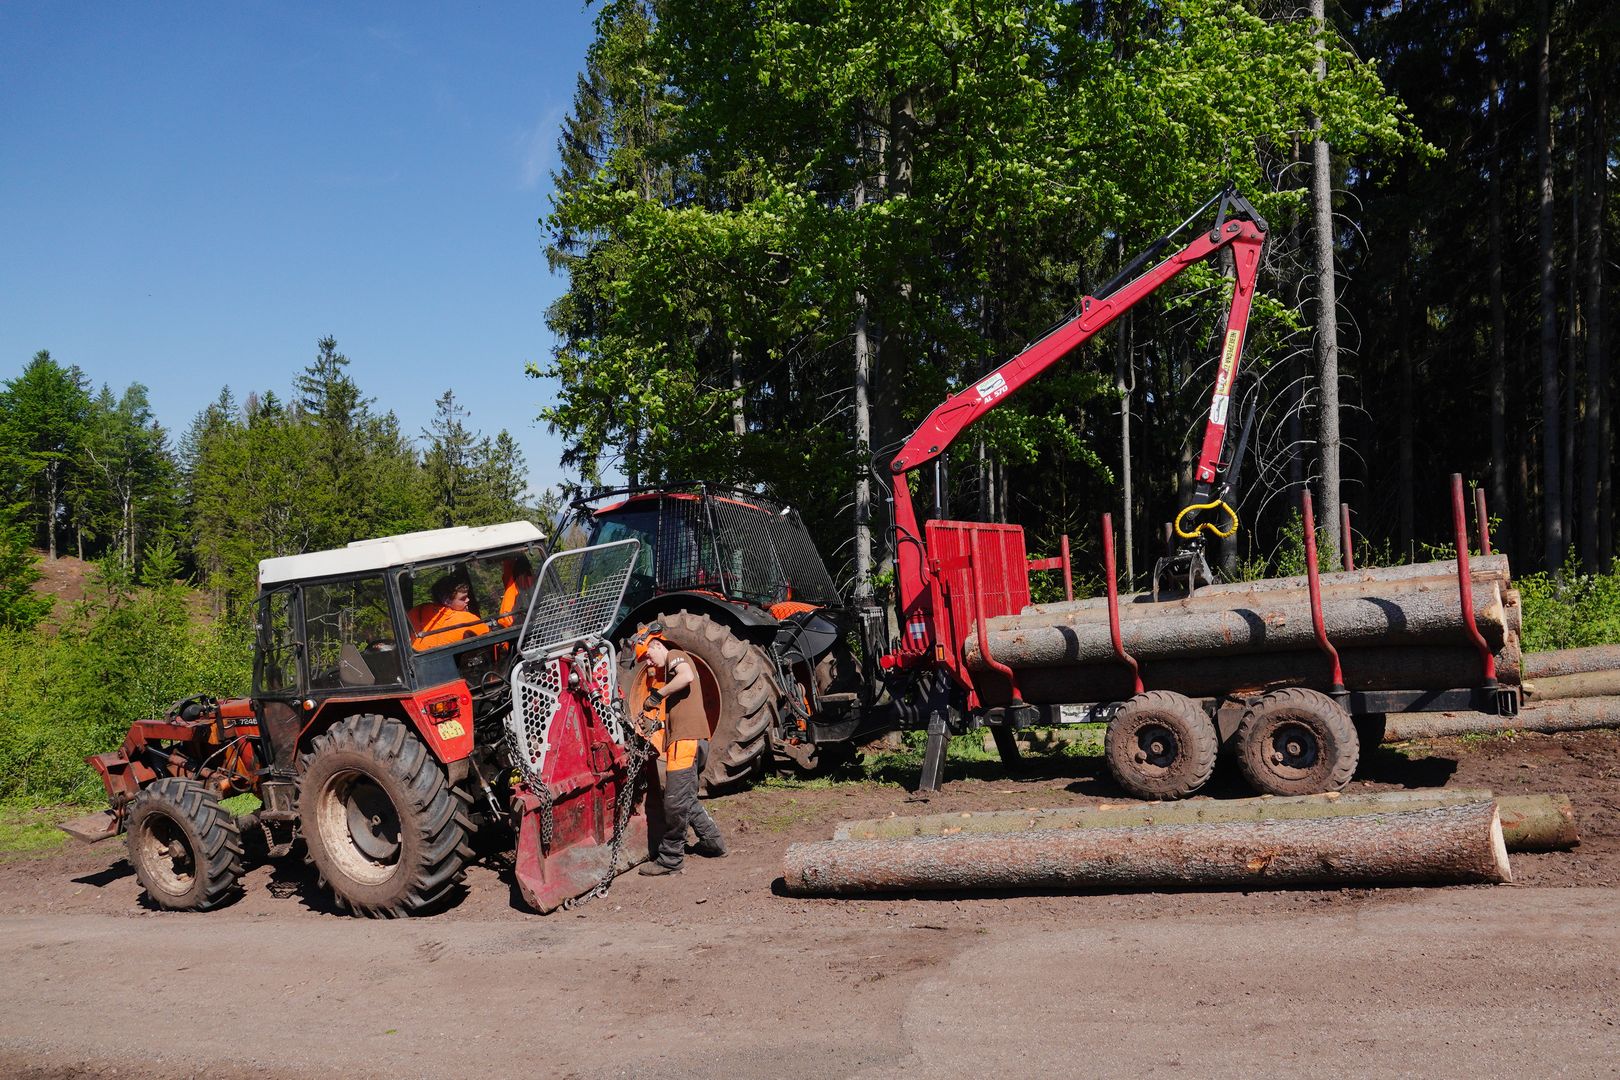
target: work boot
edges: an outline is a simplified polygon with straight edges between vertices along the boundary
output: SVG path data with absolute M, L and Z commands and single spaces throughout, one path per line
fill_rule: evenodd
M 729 854 L 729 850 L 723 841 L 715 841 L 701 840 L 690 849 L 693 854 L 708 858 L 723 858 Z
M 645 876 L 661 876 L 681 873 L 683 869 L 679 866 L 670 866 L 655 860 L 644 863 L 638 868 L 638 873 Z

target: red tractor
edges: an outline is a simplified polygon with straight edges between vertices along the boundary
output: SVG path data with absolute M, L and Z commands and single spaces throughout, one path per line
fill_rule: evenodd
M 575 505 L 592 545 L 635 538 L 642 546 L 612 638 L 622 643 L 641 623 L 660 621 L 671 645 L 692 654 L 715 727 L 704 789 L 721 790 L 771 766 L 812 769 L 847 751 L 860 736 L 893 726 L 863 678 L 850 641 L 861 625 L 838 593 L 797 511 L 761 494 L 696 483 L 597 491 Z M 633 708 L 644 692 L 635 681 L 625 689 Z
M 260 833 L 271 857 L 287 856 L 301 840 L 307 859 L 339 905 L 362 915 L 392 917 L 439 907 L 462 878 L 477 830 L 510 827 L 518 836 L 517 882 L 529 903 L 544 912 L 596 888 L 647 854 L 637 772 L 646 750 L 624 723 L 613 654 L 603 635 L 620 605 L 635 557 L 635 543 L 557 553 L 535 571 L 543 539 L 532 523 L 412 533 L 261 562 L 253 686 L 249 697 L 229 700 L 195 697 L 179 703 L 165 717 L 136 722 L 119 749 L 90 757 L 108 790 L 110 809 L 64 826 L 91 842 L 127 831 L 129 860 L 152 903 L 175 910 L 217 907 L 235 891 L 243 870 L 244 834 Z M 260 808 L 235 818 L 221 801 L 246 792 L 259 796 Z

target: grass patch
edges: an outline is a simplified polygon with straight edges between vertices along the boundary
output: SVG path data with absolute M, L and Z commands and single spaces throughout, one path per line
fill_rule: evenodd
M 234 816 L 239 816 L 256 811 L 261 808 L 262 803 L 258 796 L 252 793 L 245 793 L 223 800 L 221 804 L 226 811 Z
M 1459 738 L 1460 746 L 1470 750 L 1477 750 L 1496 742 L 1515 740 L 1519 734 L 1516 730 L 1510 730 L 1487 732 L 1476 732 L 1463 734 Z
M 0 861 L 7 861 L 15 858 L 42 855 L 54 850 L 70 839 L 56 824 L 85 812 L 83 807 L 57 805 L 43 807 L 12 804 L 0 806 Z

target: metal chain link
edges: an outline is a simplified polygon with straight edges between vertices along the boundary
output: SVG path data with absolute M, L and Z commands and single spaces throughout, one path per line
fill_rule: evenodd
M 601 882 L 576 902 L 582 903 L 606 894 L 615 878 L 629 820 L 633 812 L 636 791 L 642 769 L 647 761 L 656 756 L 656 752 L 650 743 L 626 722 L 622 698 L 605 703 L 601 688 L 592 680 L 592 706 L 596 708 L 606 704 L 610 715 L 618 721 L 626 735 L 625 749 L 628 760 L 626 775 L 618 793 L 613 837 L 610 843 L 610 860 Z

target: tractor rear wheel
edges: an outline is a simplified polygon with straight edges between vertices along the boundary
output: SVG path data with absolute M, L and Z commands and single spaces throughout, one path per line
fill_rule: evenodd
M 243 871 L 243 844 L 234 818 L 223 808 L 215 792 L 196 779 L 164 777 L 141 789 L 133 801 L 128 824 L 128 858 L 151 903 L 168 910 L 206 910 L 216 906 L 236 890 Z
M 1236 735 L 1238 765 L 1248 782 L 1259 794 L 1302 795 L 1341 790 L 1351 779 L 1359 761 L 1359 741 L 1352 718 L 1330 696 L 1311 689 L 1289 688 L 1267 694 L 1243 719 Z
M 1218 740 L 1214 724 L 1203 708 L 1188 697 L 1170 691 L 1151 691 L 1137 695 L 1121 706 L 1105 730 L 1105 759 L 1116 780 L 1133 796 L 1149 800 L 1173 800 L 1187 797 L 1203 787 L 1212 774 L 1218 751 Z
M 696 663 L 699 686 L 711 722 L 710 751 L 702 778 L 702 792 L 711 793 L 737 785 L 770 761 L 771 732 L 780 708 L 779 691 L 769 658 L 760 646 L 737 636 L 729 626 L 706 613 L 683 610 L 659 617 L 668 646 L 688 653 Z M 643 678 L 635 672 L 629 705 L 634 709 L 645 692 Z
M 462 877 L 470 851 L 471 824 L 466 805 L 420 738 L 398 719 L 364 714 L 345 718 L 315 740 L 300 787 L 300 819 L 311 862 L 340 905 L 371 918 L 416 914 L 440 901 Z

